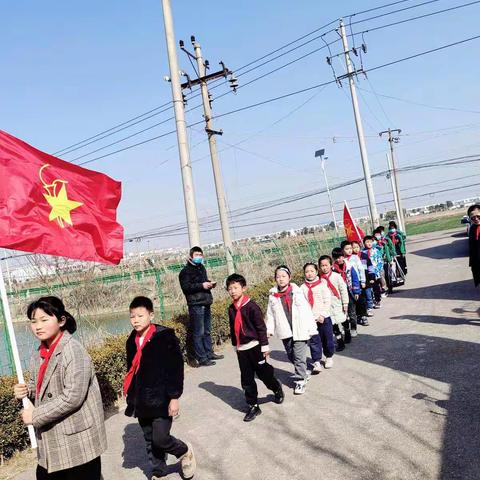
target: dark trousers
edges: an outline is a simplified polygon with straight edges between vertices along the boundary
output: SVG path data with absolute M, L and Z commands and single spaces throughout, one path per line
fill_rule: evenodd
M 185 454 L 188 450 L 188 446 L 183 442 L 177 439 L 170 434 L 172 423 L 172 417 L 159 417 L 155 418 L 139 418 L 138 420 L 143 432 L 146 444 L 146 448 L 152 468 L 152 475 L 159 476 L 165 476 L 167 473 L 166 454 L 171 454 L 178 458 Z
M 367 306 L 365 293 L 365 289 L 362 289 L 362 292 L 356 302 L 356 309 L 357 319 L 363 317 L 365 317 L 367 313 Z
M 400 255 L 396 257 L 398 263 L 404 274 L 405 276 L 407 273 L 408 269 L 407 267 L 406 256 L 402 254 L 400 254 Z
M 99 456 L 89 462 L 78 466 L 50 473 L 44 468 L 37 464 L 36 475 L 36 480 L 43 480 L 101 480 L 101 460 Z
M 381 302 L 381 280 L 380 278 L 375 280 L 375 283 L 372 288 L 373 292 L 374 298 L 375 303 L 380 304 Z
M 201 362 L 208 360 L 213 354 L 211 335 L 211 309 L 210 305 L 195 305 L 189 307 L 190 324 L 192 329 L 194 350 L 195 356 L 198 361 Z
M 357 328 L 357 307 L 356 302 L 353 295 L 349 292 L 348 316 L 348 320 L 350 325 L 351 330 L 356 330 Z
M 274 392 L 278 391 L 281 385 L 274 375 L 274 367 L 268 363 L 261 351 L 261 346 L 258 345 L 250 349 L 246 350 L 237 351 L 237 356 L 241 374 L 241 384 L 244 391 L 247 404 L 255 406 L 258 402 L 258 394 L 257 385 L 255 379 L 255 373 L 268 389 Z
M 335 346 L 332 321 L 330 317 L 326 317 L 323 323 L 317 323 L 319 336 L 321 341 L 321 348 L 327 359 L 333 356 L 335 350 Z
M 312 336 L 308 342 L 310 350 L 311 357 L 312 363 L 319 361 L 322 359 L 322 348 L 320 336 L 318 334 L 313 336 Z

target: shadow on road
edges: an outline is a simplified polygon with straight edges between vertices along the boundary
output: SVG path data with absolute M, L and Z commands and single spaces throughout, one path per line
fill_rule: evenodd
M 402 298 L 430 299 L 435 300 L 443 299 L 454 300 L 480 300 L 480 294 L 475 289 L 472 280 L 463 280 L 457 282 L 421 287 L 410 289 L 403 287 L 402 289 L 395 291 L 395 297 Z
M 461 239 L 456 240 L 450 244 L 446 244 L 427 248 L 425 249 L 413 251 L 414 255 L 426 257 L 433 259 L 450 259 L 455 258 L 468 257 L 468 242 L 466 237 Z
M 148 456 L 146 451 L 143 433 L 138 423 L 131 423 L 126 425 L 124 431 L 122 439 L 123 439 L 124 450 L 122 454 L 123 462 L 122 467 L 126 469 L 132 469 L 139 468 L 147 478 L 151 478 L 151 468 Z M 176 473 L 180 473 L 180 469 L 179 462 L 175 460 L 175 457 L 169 457 L 174 460 L 175 463 L 168 465 L 167 474 Z
M 469 319 L 454 317 L 433 316 L 429 315 L 403 315 L 391 317 L 391 319 L 396 320 L 408 320 L 420 322 L 425 323 L 429 323 L 445 325 L 475 325 L 480 326 L 480 320 L 473 319 Z
M 446 410 L 442 412 L 430 410 L 432 415 L 447 415 L 442 450 L 442 464 L 440 480 L 478 480 L 480 469 L 480 437 L 479 433 L 480 417 L 479 399 L 480 395 L 480 377 L 478 373 L 478 360 L 480 356 L 480 345 L 476 343 L 415 334 L 384 336 L 374 336 L 363 334 L 360 341 L 341 353 L 340 355 L 376 364 L 399 371 L 436 380 L 450 385 L 451 391 L 449 401 L 437 400 L 420 391 L 412 397 L 429 405 Z M 405 431 L 406 427 L 400 422 L 394 424 L 393 419 L 384 418 L 400 430 Z M 415 432 L 408 432 L 414 438 Z

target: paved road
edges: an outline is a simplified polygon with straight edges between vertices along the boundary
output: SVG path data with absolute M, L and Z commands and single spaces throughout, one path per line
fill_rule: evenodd
M 242 421 L 244 405 L 235 355 L 231 348 L 226 348 L 226 359 L 211 368 L 195 369 L 188 372 L 181 416 L 174 424 L 175 435 L 193 442 L 199 465 L 196 478 L 200 480 L 325 480 L 430 480 L 478 480 L 480 476 L 480 326 L 479 291 L 475 291 L 467 267 L 465 238 L 450 231 L 413 237 L 409 242 L 409 276 L 407 285 L 389 298 L 368 327 L 363 327 L 352 345 L 336 356 L 334 368 L 312 379 L 304 396 L 294 398 L 289 378 L 292 368 L 278 343 L 274 343 L 273 362 L 282 381 L 289 385 L 284 405 L 273 404 L 262 385 L 263 414 L 250 425 Z M 140 428 L 120 412 L 107 420 L 109 448 L 103 459 L 105 480 L 142 479 L 149 473 Z M 170 457 L 171 469 L 170 479 L 180 478 L 173 457 Z M 32 480 L 34 471 L 17 476 L 17 480 Z

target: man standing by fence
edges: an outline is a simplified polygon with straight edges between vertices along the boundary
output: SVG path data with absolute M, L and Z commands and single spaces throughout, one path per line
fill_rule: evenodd
M 186 266 L 182 269 L 179 275 L 180 284 L 188 305 L 190 320 L 190 325 L 193 335 L 193 341 L 195 357 L 198 362 L 199 366 L 210 366 L 215 364 L 214 360 L 222 359 L 223 355 L 214 354 L 211 337 L 211 305 L 213 302 L 213 297 L 211 291 L 216 286 L 216 282 L 212 282 L 208 280 L 207 273 L 204 263 L 204 257 L 202 249 L 198 245 L 191 248 Z

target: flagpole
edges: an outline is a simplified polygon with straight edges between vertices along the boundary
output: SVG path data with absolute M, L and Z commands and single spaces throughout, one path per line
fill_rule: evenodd
M 356 231 L 358 237 L 363 244 L 363 240 L 361 236 L 357 226 L 355 220 L 354 220 L 347 203 L 348 202 L 344 201 L 345 206 L 348 212 L 353 224 Z
M 18 383 L 23 384 L 25 383 L 17 344 L 12 320 L 4 278 L 0 260 L 0 293 L 7 330 L 17 376 Z M 33 425 L 28 425 L 28 430 L 31 446 L 33 449 L 37 449 L 37 442 Z M 31 403 L 27 397 L 21 400 L 24 408 L 28 407 Z

